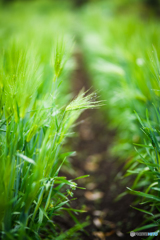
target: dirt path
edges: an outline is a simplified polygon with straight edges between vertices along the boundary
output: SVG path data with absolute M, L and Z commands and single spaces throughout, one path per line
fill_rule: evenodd
M 80 222 L 84 222 L 86 218 L 89 219 L 91 224 L 86 229 L 88 234 L 83 233 L 81 239 L 88 240 L 103 240 L 108 239 L 112 240 L 123 239 L 127 240 L 131 238 L 127 232 L 138 226 L 137 223 L 142 221 L 141 215 L 130 207 L 133 197 L 134 196 L 127 196 L 117 202 L 114 201 L 118 194 L 122 193 L 125 189 L 120 183 L 119 179 L 117 176 L 122 168 L 117 160 L 110 156 L 109 151 L 115 133 L 107 129 L 107 122 L 103 112 L 99 109 L 95 110 L 88 110 L 83 113 L 78 121 L 85 120 L 75 128 L 75 132 L 78 132 L 78 137 L 70 140 L 69 145 L 77 152 L 76 156 L 72 157 L 71 162 L 77 176 L 89 174 L 91 177 L 79 180 L 79 186 L 87 188 L 84 190 L 76 189 L 74 197 L 78 199 L 72 202 L 72 207 L 78 209 L 84 208 L 88 213 L 79 214 L 78 219 Z M 83 61 L 82 54 L 76 54 L 77 68 L 74 74 L 72 82 L 75 96 L 84 86 L 86 90 L 91 88 L 91 83 L 87 74 Z M 69 219 L 64 225 L 72 226 L 72 221 Z M 92 87 L 91 91 L 93 91 Z

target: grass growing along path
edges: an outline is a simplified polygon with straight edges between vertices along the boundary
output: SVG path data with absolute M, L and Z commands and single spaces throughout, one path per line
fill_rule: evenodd
M 44 7 L 43 3 L 39 8 L 35 7 L 36 18 L 34 12 L 30 15 L 30 7 L 23 13 L 20 6 L 16 10 L 7 10 L 1 18 L 1 25 L 7 19 L 1 37 L 1 72 L 0 88 L 2 97 L 1 110 L 1 156 L 2 160 L 1 177 L 1 232 L 3 239 L 12 239 L 18 235 L 20 240 L 26 235 L 30 238 L 38 239 L 42 237 L 59 240 L 72 239 L 129 239 L 127 232 L 137 227 L 142 220 L 141 214 L 129 207 L 135 198 L 131 196 L 127 196 L 115 204 L 114 199 L 128 187 L 145 192 L 133 191 L 140 197 L 145 197 L 150 203 L 141 211 L 153 217 L 151 227 L 155 226 L 160 230 L 160 222 L 154 219 L 156 212 L 160 212 L 159 205 L 160 176 L 159 171 L 160 136 L 159 126 L 160 122 L 159 109 L 159 64 L 158 55 L 155 48 L 153 52 L 156 81 L 151 78 L 152 63 L 148 69 L 145 62 L 147 50 L 153 41 L 158 47 L 158 22 L 153 19 L 149 25 L 134 18 L 115 18 L 109 23 L 106 12 L 99 12 L 96 18 L 95 11 L 81 12 L 83 21 L 77 18 L 79 24 L 78 31 L 70 27 L 74 21 L 74 15 L 66 9 L 59 14 L 47 13 L 51 9 L 48 5 L 43 20 L 41 11 Z M 76 53 L 77 67 L 71 85 L 64 75 L 60 76 L 70 50 L 69 43 L 64 48 L 64 43 L 51 37 L 51 32 L 57 33 L 57 25 L 61 33 L 63 28 L 70 34 L 74 30 L 76 38 L 80 38 L 82 53 Z M 99 109 L 85 112 L 78 121 L 85 120 L 74 129 L 79 133 L 78 139 L 71 139 L 66 148 L 67 153 L 64 153 L 65 148 L 60 151 L 66 136 L 71 136 L 70 128 L 83 109 L 101 107 L 101 101 L 94 102 L 97 93 L 85 96 L 81 90 L 84 86 L 86 91 L 93 92 L 92 85 L 97 89 L 104 90 L 97 94 L 109 102 L 105 111 Z M 114 146 L 124 154 L 119 154 L 122 160 L 133 161 L 129 174 L 138 174 L 132 187 L 128 178 L 123 186 L 119 179 L 123 166 L 116 158 L 111 156 L 109 152 L 116 134 L 118 141 Z M 70 167 L 70 175 L 67 179 L 77 180 L 77 176 L 90 175 L 90 177 L 79 180 L 79 185 L 86 188 L 85 192 L 77 188 L 77 184 L 58 175 L 64 155 L 68 156 L 68 149 L 70 148 L 77 151 L 77 156 L 70 157 L 74 170 Z M 53 217 L 63 216 L 63 209 L 72 215 L 69 211 L 82 212 L 74 209 L 84 209 L 87 213 L 82 213 L 75 222 L 75 227 L 69 217 L 62 222 L 59 218 L 60 225 L 68 225 L 57 230 L 56 222 Z M 91 224 L 87 227 L 88 235 L 84 231 L 82 237 L 78 238 L 74 233 L 85 226 L 86 217 Z M 42 229 L 49 222 L 48 215 L 55 221 L 50 230 L 55 230 L 50 235 Z M 68 85 L 72 86 L 72 90 L 77 98 L 67 105 L 69 94 Z M 134 140 L 142 150 L 143 157 L 132 151 Z M 139 127 L 142 127 L 149 141 L 143 146 Z M 138 124 L 133 110 L 145 116 L 146 111 L 146 120 L 141 120 Z M 63 208 L 71 199 L 73 190 L 77 199 L 71 204 L 72 208 Z M 73 67 L 71 61 L 66 68 L 66 75 L 70 73 Z M 108 126 L 117 127 L 116 133 L 112 132 Z M 146 46 L 141 39 L 149 36 Z M 124 25 L 124 31 L 120 30 L 119 25 Z M 86 68 L 89 72 L 93 79 L 89 79 Z M 58 191 L 64 186 L 65 193 Z M 10 29 L 14 30 L 10 40 Z M 83 56 L 86 61 L 87 68 L 83 62 Z M 64 92 L 59 87 L 64 84 Z M 54 32 L 52 23 L 56 22 Z M 41 30 L 35 31 L 40 24 Z M 108 23 L 108 32 L 104 31 Z M 85 223 L 79 225 L 78 220 Z M 21 15 L 15 14 L 21 11 Z M 29 45 L 33 40 L 33 46 Z M 110 116 L 111 121 L 107 122 Z M 27 37 L 27 41 L 23 41 Z M 32 236 L 34 232 L 36 236 Z

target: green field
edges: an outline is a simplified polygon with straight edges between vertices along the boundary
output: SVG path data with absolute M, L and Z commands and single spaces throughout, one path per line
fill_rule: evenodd
M 0 187 L 0 229 L 1 239 L 54 239 L 58 240 L 69 239 L 108 239 L 108 230 L 99 228 L 95 223 L 95 219 L 85 217 L 82 222 L 80 215 L 87 214 L 87 201 L 82 206 L 78 198 L 74 198 L 74 194 L 84 187 L 84 200 L 86 196 L 87 187 L 84 183 L 90 174 L 90 168 L 104 168 L 94 160 L 86 167 L 85 153 L 80 145 L 77 157 L 81 157 L 83 166 L 89 170 L 74 172 L 74 167 L 71 160 L 75 150 L 70 139 L 78 143 L 82 136 L 73 134 L 76 129 L 81 113 L 87 109 L 97 109 L 103 117 L 103 125 L 107 126 L 108 132 L 115 132 L 108 146 L 110 135 L 101 133 L 103 140 L 109 148 L 106 155 L 117 160 L 117 166 L 124 166 L 115 172 L 115 185 L 120 182 L 125 188 L 116 197 L 120 199 L 132 194 L 137 196 L 129 203 L 135 211 L 139 211 L 144 220 L 133 229 L 132 224 L 134 220 L 130 219 L 130 226 L 123 234 L 123 239 L 129 239 L 129 231 L 154 232 L 155 236 L 159 234 L 160 224 L 160 158 L 160 111 L 159 107 L 160 87 L 160 40 L 159 35 L 160 29 L 159 20 L 160 2 L 131 1 L 129 5 L 127 1 L 87 1 L 80 5 L 73 1 L 0 1 L 0 91 L 1 95 L 0 120 L 0 155 L 1 161 L 0 174 L 1 178 Z M 85 145 L 89 140 L 92 145 L 92 134 L 82 125 L 81 130 Z M 65 220 L 71 218 L 73 222 L 70 227 L 65 228 L 57 222 L 57 216 Z M 75 72 L 82 80 L 76 92 L 77 80 L 75 76 Z M 81 74 L 83 70 L 90 80 L 86 83 Z M 111 239 L 117 239 L 117 231 L 115 226 Z M 96 116 L 97 126 L 102 124 L 102 118 Z M 96 198 L 93 205 L 97 211 L 99 204 Z M 93 183 L 98 183 L 94 173 L 92 177 Z M 95 160 L 100 152 L 95 153 L 93 149 Z M 108 182 L 102 181 L 101 185 L 106 186 Z M 92 231 L 93 223 L 98 228 Z M 156 239 L 153 235 L 146 239 Z M 78 59 L 83 59 L 83 65 Z M 108 170 L 114 173 L 114 168 Z M 84 123 L 88 121 L 84 116 Z M 89 121 L 94 121 L 91 116 Z M 102 197 L 107 193 L 103 192 Z

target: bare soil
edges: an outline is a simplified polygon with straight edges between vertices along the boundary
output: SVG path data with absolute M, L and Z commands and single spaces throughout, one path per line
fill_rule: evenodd
M 78 134 L 77 138 L 71 139 L 69 143 L 77 153 L 77 155 L 71 158 L 71 163 L 77 176 L 86 175 L 87 173 L 90 177 L 79 180 L 79 187 L 86 187 L 86 190 L 76 189 L 74 196 L 77 199 L 72 203 L 72 207 L 78 209 L 84 208 L 87 212 L 78 215 L 78 221 L 83 222 L 88 218 L 91 224 L 85 228 L 87 232 L 82 232 L 82 236 L 81 239 L 88 240 L 103 240 L 108 239 L 113 240 L 122 239 L 126 240 L 130 239 L 130 235 L 128 232 L 137 227 L 142 221 L 142 214 L 130 207 L 135 197 L 131 195 L 127 195 L 117 202 L 115 202 L 115 198 L 121 193 L 125 191 L 126 187 L 122 183 L 119 176 L 123 170 L 123 166 L 118 159 L 114 158 L 110 155 L 109 150 L 115 136 L 115 132 L 111 131 L 107 128 L 107 122 L 106 115 L 99 109 L 92 110 L 87 110 L 82 114 L 78 120 L 78 122 L 83 120 L 84 121 L 76 126 L 75 130 Z M 92 85 L 84 65 L 82 55 L 77 53 L 75 56 L 77 63 L 77 68 L 74 74 L 72 82 L 75 95 L 83 88 L 93 90 Z M 61 222 L 61 225 L 70 227 L 74 225 L 71 219 L 67 219 L 67 221 Z M 130 186 L 129 181 L 127 186 Z

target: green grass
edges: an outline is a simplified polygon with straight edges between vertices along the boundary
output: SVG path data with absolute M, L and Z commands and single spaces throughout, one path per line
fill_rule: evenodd
M 105 1 L 91 2 L 78 11 L 73 11 L 72 6 L 69 1 L 63 1 L 63 4 L 57 4 L 57 1 L 34 1 L 23 3 L 17 1 L 13 4 L 1 6 L 0 13 L 0 91 L 1 95 L 0 108 L 0 153 L 1 163 L 0 174 L 1 178 L 0 187 L 0 230 L 2 239 L 76 239 L 80 238 L 79 230 L 83 229 L 88 223 L 80 224 L 73 213 L 83 212 L 83 210 L 71 209 L 70 204 L 74 192 L 78 187 L 75 179 L 69 180 L 64 176 L 59 176 L 59 171 L 72 152 L 64 152 L 63 145 L 70 135 L 73 124 L 84 109 L 100 106 L 101 102 L 94 102 L 94 95 L 81 91 L 74 100 L 71 93 L 70 76 L 76 64 L 72 56 L 74 52 L 73 41 L 75 35 L 80 41 L 78 47 L 82 48 L 86 63 L 86 67 L 89 72 L 95 89 L 99 91 L 102 99 L 106 102 L 102 109 L 110 121 L 109 127 L 116 130 L 116 135 L 112 150 L 112 154 L 125 162 L 125 176 L 136 175 L 135 180 L 132 186 L 127 186 L 129 192 L 138 196 L 138 207 L 133 203 L 135 210 L 142 211 L 145 216 L 145 221 L 137 231 L 155 227 L 158 232 L 160 228 L 159 222 L 160 180 L 159 168 L 160 141 L 159 78 L 160 68 L 159 59 L 160 55 L 159 42 L 159 21 L 153 16 L 153 12 L 146 8 L 142 1 L 133 1 L 132 6 L 125 1 L 116 1 L 105 3 Z M 64 212 L 68 212 L 75 222 L 75 226 L 65 232 L 54 220 L 56 216 L 63 217 Z
M 156 226 L 156 231 L 160 229 L 159 221 L 155 218 L 159 218 L 159 203 L 159 131 L 159 73 L 160 69 L 159 60 L 160 53 L 159 44 L 159 29 L 158 19 L 154 18 L 144 11 L 144 16 L 141 16 L 141 12 L 136 5 L 132 4 L 133 9 L 138 9 L 132 12 L 130 7 L 122 8 L 126 10 L 121 14 L 117 7 L 108 5 L 103 2 L 102 5 L 95 4 L 84 7 L 81 13 L 81 21 L 86 24 L 82 24 L 81 29 L 84 33 L 81 36 L 81 42 L 86 62 L 94 87 L 100 91 L 101 98 L 106 101 L 106 105 L 102 109 L 110 121 L 110 128 L 116 129 L 116 134 L 115 141 L 112 147 L 112 154 L 119 157 L 122 161 L 126 163 L 125 168 L 126 172 L 125 176 L 133 175 L 137 175 L 133 184 L 129 192 L 138 195 L 138 203 L 143 204 L 137 207 L 145 213 L 146 221 L 143 227 L 148 223 L 153 223 L 150 227 Z M 147 217 L 147 213 L 153 217 Z M 134 145 L 137 147 L 135 152 Z
M 46 3 L 44 2 L 37 4 L 32 2 L 28 4 L 16 3 L 0 10 L 0 24 L 1 28 L 0 37 L 0 82 L 1 100 L 0 113 L 1 117 L 0 122 L 0 156 L 1 160 L 0 175 L 1 177 L 0 188 L 1 195 L 0 200 L 0 227 L 1 239 L 49 239 L 76 239 L 80 235 L 75 233 L 79 230 L 83 230 L 87 223 L 80 224 L 72 212 L 83 212 L 83 210 L 73 209 L 69 206 L 73 196 L 73 192 L 78 187 L 75 179 L 71 180 L 67 180 L 65 176 L 59 176 L 59 172 L 69 153 L 63 153 L 63 145 L 70 133 L 73 124 L 83 110 L 100 105 L 92 100 L 92 94 L 86 96 L 82 90 L 77 97 L 71 101 L 69 82 L 69 76 L 74 67 L 74 63 L 71 55 L 73 50 L 72 46 L 73 42 L 70 33 L 69 27 L 72 21 L 72 17 L 69 11 L 53 6 L 50 2 Z M 77 224 L 72 228 L 65 232 L 58 225 L 54 220 L 55 215 L 63 217 L 63 212 L 68 212 Z

